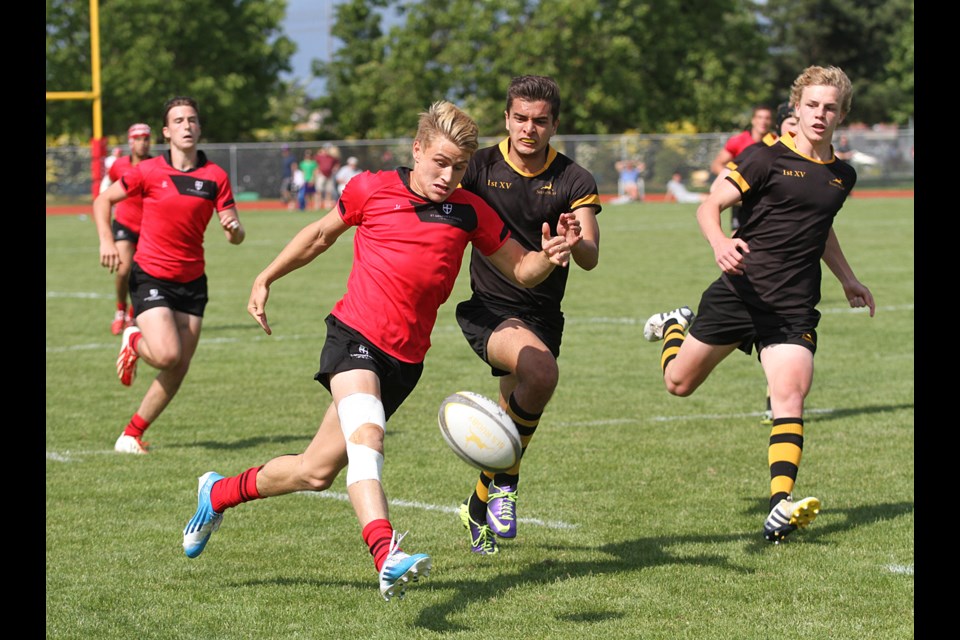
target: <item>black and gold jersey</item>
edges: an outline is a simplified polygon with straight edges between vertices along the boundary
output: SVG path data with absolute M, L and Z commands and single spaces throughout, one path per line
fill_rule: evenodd
M 461 182 L 462 187 L 481 196 L 503 218 L 513 237 L 529 250 L 541 250 L 542 222 L 547 221 L 554 234 L 560 214 L 586 206 L 594 207 L 598 214 L 601 208 L 597 185 L 591 173 L 566 156 L 549 147 L 546 165 L 536 174 L 522 172 L 508 160 L 509 138 L 498 145 L 482 149 L 475 153 Z M 519 308 L 529 312 L 559 312 L 569 272 L 569 268 L 556 268 L 544 282 L 530 289 L 518 287 L 501 274 L 481 253 L 472 250 L 470 265 L 471 285 L 474 295 L 502 306 Z
M 739 217 L 740 226 L 733 235 L 748 242 L 749 253 L 745 255 L 743 276 L 723 275 L 725 282 L 751 306 L 787 314 L 809 310 L 820 302 L 821 260 L 833 221 L 857 181 L 856 171 L 848 164 L 834 159 L 828 162 L 817 161 L 800 154 L 796 149 L 792 135 L 787 134 L 772 146 L 757 145 L 727 178 L 742 192 L 742 210 Z

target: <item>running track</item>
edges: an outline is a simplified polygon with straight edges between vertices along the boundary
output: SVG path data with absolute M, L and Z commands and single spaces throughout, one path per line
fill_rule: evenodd
M 855 190 L 851 197 L 860 199 L 877 198 L 914 198 L 914 190 L 869 190 L 861 191 Z M 67 215 L 92 214 L 92 204 L 60 205 L 46 205 L 46 215 Z M 238 202 L 239 209 L 285 210 L 286 206 L 279 200 L 260 200 L 248 202 Z M 665 194 L 648 194 L 644 200 L 650 202 L 662 202 Z M 616 195 L 602 195 L 600 199 L 604 202 L 614 199 Z

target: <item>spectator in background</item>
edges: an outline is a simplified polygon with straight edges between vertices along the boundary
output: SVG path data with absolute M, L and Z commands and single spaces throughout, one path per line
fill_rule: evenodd
M 316 210 L 316 192 L 314 180 L 314 175 L 318 165 L 314 153 L 312 149 L 307 149 L 304 153 L 303 159 L 299 164 L 299 168 L 303 172 L 304 182 L 299 190 L 298 201 L 298 206 L 299 210 L 303 211 L 309 206 Z
M 340 166 L 340 151 L 334 146 L 326 143 L 317 154 L 316 159 L 317 166 L 314 179 L 316 192 L 315 196 L 316 200 L 314 208 L 321 208 L 326 211 L 332 208 L 339 195 L 340 188 L 336 177 Z
M 120 335 L 125 328 L 134 325 L 134 312 L 132 302 L 128 303 L 129 293 L 129 279 L 133 258 L 139 239 L 142 211 L 142 198 L 138 195 L 128 198 L 111 208 L 113 219 L 111 225 L 114 243 L 119 254 L 119 262 L 115 276 L 116 308 L 111 325 L 111 334 Z M 144 123 L 136 123 L 128 128 L 128 144 L 130 148 L 130 156 L 121 156 L 121 147 L 115 147 L 112 156 L 107 159 L 109 166 L 99 193 L 106 191 L 110 186 L 142 161 L 150 158 L 151 142 L 151 127 Z
M 847 134 L 843 134 L 839 136 L 838 143 L 835 148 L 834 152 L 836 157 L 839 159 L 849 163 L 852 159 L 854 155 L 854 152 L 851 146 Z
M 294 189 L 293 176 L 293 172 L 297 168 L 298 164 L 296 160 L 292 155 L 288 144 L 281 145 L 281 178 L 279 192 L 282 203 L 286 205 L 289 210 L 293 210 L 296 205 L 295 201 L 297 196 L 298 189 Z
M 638 202 L 643 200 L 645 189 L 642 173 L 646 168 L 644 163 L 627 159 L 616 162 L 615 166 L 619 174 L 618 181 L 618 198 L 613 201 L 614 204 L 620 204 L 630 202 Z
M 343 189 L 351 178 L 362 172 L 358 167 L 358 159 L 351 155 L 346 162 L 337 172 L 335 177 L 337 190 L 337 197 L 343 193 Z
M 396 162 L 393 154 L 390 149 L 386 149 L 382 152 L 380 160 L 381 166 L 381 170 L 391 170 L 396 168 Z
M 773 121 L 773 110 L 767 105 L 758 105 L 753 108 L 750 127 L 736 135 L 729 138 L 724 146 L 718 153 L 711 164 L 710 169 L 711 173 L 716 176 L 747 147 L 764 140 L 766 136 L 773 136 L 770 132 Z M 731 232 L 739 227 L 739 219 L 740 205 L 733 205 L 731 209 Z M 771 142 L 776 140 L 775 136 Z
M 300 210 L 304 210 L 304 202 L 303 198 L 305 182 L 304 173 L 300 167 L 298 162 L 295 162 L 292 171 L 292 191 L 296 199 L 296 205 Z M 291 211 L 293 208 L 291 205 Z
M 706 198 L 706 194 L 689 191 L 682 181 L 682 174 L 679 172 L 674 172 L 666 188 L 665 201 L 675 201 L 679 203 L 702 203 Z

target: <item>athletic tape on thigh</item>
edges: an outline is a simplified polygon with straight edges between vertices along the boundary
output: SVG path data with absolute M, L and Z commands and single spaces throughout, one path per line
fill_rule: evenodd
M 370 479 L 380 481 L 382 477 L 383 455 L 369 447 L 351 442 L 350 438 L 361 425 L 368 424 L 375 424 L 385 432 L 385 415 L 382 402 L 374 395 L 362 393 L 354 393 L 341 400 L 337 407 L 341 426 L 346 442 L 348 465 L 346 480 L 347 487 L 357 481 Z

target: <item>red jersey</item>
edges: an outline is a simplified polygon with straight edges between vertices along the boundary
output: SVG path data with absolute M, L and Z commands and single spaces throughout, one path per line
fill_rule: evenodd
M 139 194 L 135 196 L 131 195 L 126 199 L 117 204 L 114 209 L 114 217 L 121 224 L 135 233 L 139 233 L 140 229 L 142 213 L 142 198 Z M 119 181 L 123 175 L 131 169 L 131 156 L 123 156 L 116 159 L 108 171 L 108 176 L 111 183 Z
M 470 243 L 486 256 L 503 247 L 510 234 L 499 215 L 480 197 L 463 189 L 456 189 L 444 203 L 434 203 L 413 192 L 409 186 L 409 168 L 401 167 L 394 171 L 362 172 L 349 181 L 338 202 L 340 216 L 347 225 L 355 226 L 353 266 L 348 278 L 346 294 L 333 307 L 332 314 L 365 337 L 386 353 L 409 364 L 422 362 L 431 344 L 430 337 L 440 306 L 448 299 L 460 270 L 466 246 Z
M 745 130 L 740 133 L 729 138 L 724 147 L 731 155 L 735 159 L 742 151 L 756 142 L 753 138 L 750 130 Z
M 235 203 L 227 173 L 219 166 L 207 160 L 203 151 L 198 151 L 198 165 L 185 173 L 173 168 L 170 161 L 170 152 L 166 150 L 163 155 L 138 163 L 121 177 L 121 182 L 128 196 L 142 196 L 143 202 L 140 235 L 134 259 L 145 272 L 154 277 L 179 282 L 189 282 L 203 276 L 205 269 L 203 243 L 205 230 L 214 212 L 234 207 Z

